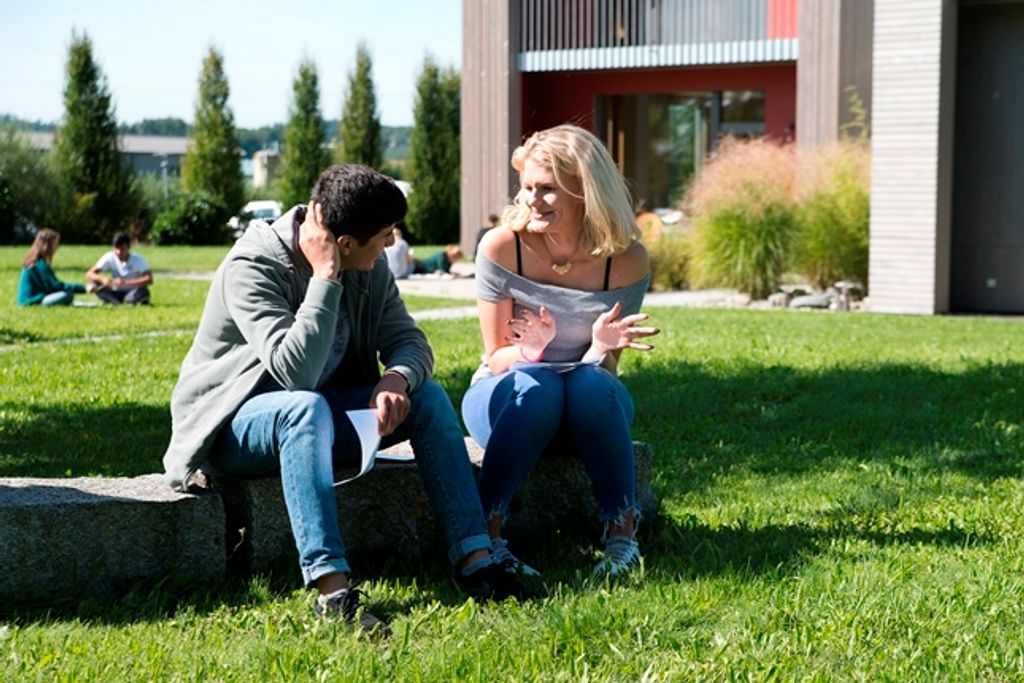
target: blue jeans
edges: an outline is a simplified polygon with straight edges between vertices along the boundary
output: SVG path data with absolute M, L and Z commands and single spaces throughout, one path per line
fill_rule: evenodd
M 333 488 L 335 464 L 359 464 L 360 450 L 358 437 L 344 411 L 367 408 L 373 386 L 326 388 L 322 391 L 270 391 L 250 397 L 217 435 L 208 463 L 218 473 L 243 478 L 264 476 L 280 470 L 283 492 L 305 585 L 312 587 L 319 578 L 338 572 L 350 573 L 338 522 L 338 512 Z M 450 561 L 455 564 L 474 551 L 491 547 L 458 418 L 445 391 L 434 382 L 427 382 L 410 394 L 410 411 L 406 419 L 394 433 L 382 439 L 381 448 L 409 439 L 414 450 L 416 463 L 428 497 L 442 525 Z
M 74 293 L 66 290 L 60 290 L 62 291 L 53 292 L 44 296 L 40 303 L 43 306 L 70 305 L 73 301 L 74 297 Z
M 627 510 L 636 513 L 634 452 L 630 432 L 634 404 L 626 388 L 613 374 L 600 367 L 582 365 L 564 374 L 534 366 L 479 380 L 468 389 L 462 404 L 463 417 L 471 436 L 486 450 L 479 482 L 481 501 L 488 516 L 506 517 L 511 499 L 540 457 L 543 450 L 555 435 L 565 432 L 578 451 L 593 486 L 600 508 L 599 519 L 619 523 Z

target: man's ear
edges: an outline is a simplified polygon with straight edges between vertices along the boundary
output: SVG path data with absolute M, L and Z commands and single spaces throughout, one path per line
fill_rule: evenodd
M 342 255 L 347 255 L 351 252 L 353 239 L 351 235 L 342 235 L 337 239 L 337 243 L 340 251 Z

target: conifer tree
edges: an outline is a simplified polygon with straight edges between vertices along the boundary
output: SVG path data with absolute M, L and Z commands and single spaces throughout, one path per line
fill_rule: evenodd
M 192 141 L 182 168 L 182 184 L 187 191 L 207 193 L 224 204 L 231 214 L 238 213 L 244 202 L 244 189 L 240 161 L 239 145 L 232 112 L 228 106 L 229 88 L 223 65 L 223 58 L 215 48 L 211 47 L 203 62 L 199 83 L 199 91 L 192 131 Z
M 64 92 L 64 117 L 57 131 L 53 153 L 55 167 L 67 205 L 67 211 L 57 227 L 62 231 L 64 241 L 108 241 L 115 231 L 128 229 L 138 210 L 139 204 L 132 171 L 121 154 L 115 114 L 106 80 L 93 56 L 92 44 L 87 34 L 73 32 L 66 65 L 66 78 Z
M 372 63 L 367 46 L 361 42 L 357 48 L 355 69 L 349 76 L 339 128 L 336 149 L 336 161 L 343 163 L 361 163 L 380 170 L 382 163 L 381 129 L 372 77 Z
M 321 173 L 330 163 L 329 152 L 324 148 L 325 126 L 320 112 L 318 76 L 315 64 L 307 59 L 300 64 L 293 86 L 293 99 L 290 109 L 289 119 L 284 132 L 284 143 L 281 174 L 277 182 L 277 196 L 286 208 L 308 201 L 313 187 Z
M 410 208 L 407 223 L 411 233 L 424 241 L 437 243 L 457 241 L 459 232 L 460 192 L 460 85 L 458 72 L 440 67 L 427 55 L 417 82 L 413 129 L 411 134 L 409 164 L 409 179 L 414 189 L 409 198 Z

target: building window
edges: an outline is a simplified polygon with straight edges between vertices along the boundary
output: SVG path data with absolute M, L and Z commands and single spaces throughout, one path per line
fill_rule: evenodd
M 708 91 L 688 93 L 601 96 L 596 103 L 597 130 L 631 186 L 634 196 L 653 208 L 676 207 L 681 200 L 690 179 L 700 168 L 722 135 L 750 137 L 764 135 L 764 91 Z

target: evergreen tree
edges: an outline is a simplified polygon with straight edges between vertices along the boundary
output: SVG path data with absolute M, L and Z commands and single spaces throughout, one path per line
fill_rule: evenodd
M 349 76 L 336 147 L 336 160 L 341 163 L 360 163 L 379 169 L 382 165 L 381 127 L 378 114 L 374 86 L 372 78 L 372 63 L 367 47 L 361 42 L 357 48 L 355 69 Z
M 320 111 L 318 77 L 316 67 L 311 61 L 306 60 L 301 63 L 293 85 L 293 100 L 284 134 L 284 143 L 281 174 L 277 182 L 277 195 L 286 208 L 308 201 L 313 187 L 321 173 L 330 163 L 329 155 L 324 146 L 324 123 Z
M 409 198 L 410 208 L 407 224 L 411 232 L 421 240 L 434 243 L 457 242 L 459 233 L 460 202 L 460 86 L 458 73 L 451 69 L 441 69 L 428 55 L 418 78 L 408 165 L 410 181 L 414 189 Z
M 191 144 L 182 169 L 183 187 L 190 192 L 204 192 L 222 202 L 231 215 L 238 212 L 244 203 L 244 188 L 240 162 L 239 147 L 232 112 L 228 106 L 229 88 L 223 66 L 223 58 L 212 46 L 203 62 L 199 83 L 199 94 L 195 112 Z
M 128 229 L 138 209 L 138 201 L 132 171 L 123 157 L 120 149 L 116 119 L 105 77 L 93 57 L 92 44 L 87 35 L 73 32 L 66 65 L 66 81 L 64 91 L 64 118 L 56 134 L 53 158 L 68 210 L 58 226 L 65 241 L 94 241 L 107 242 L 114 232 Z

